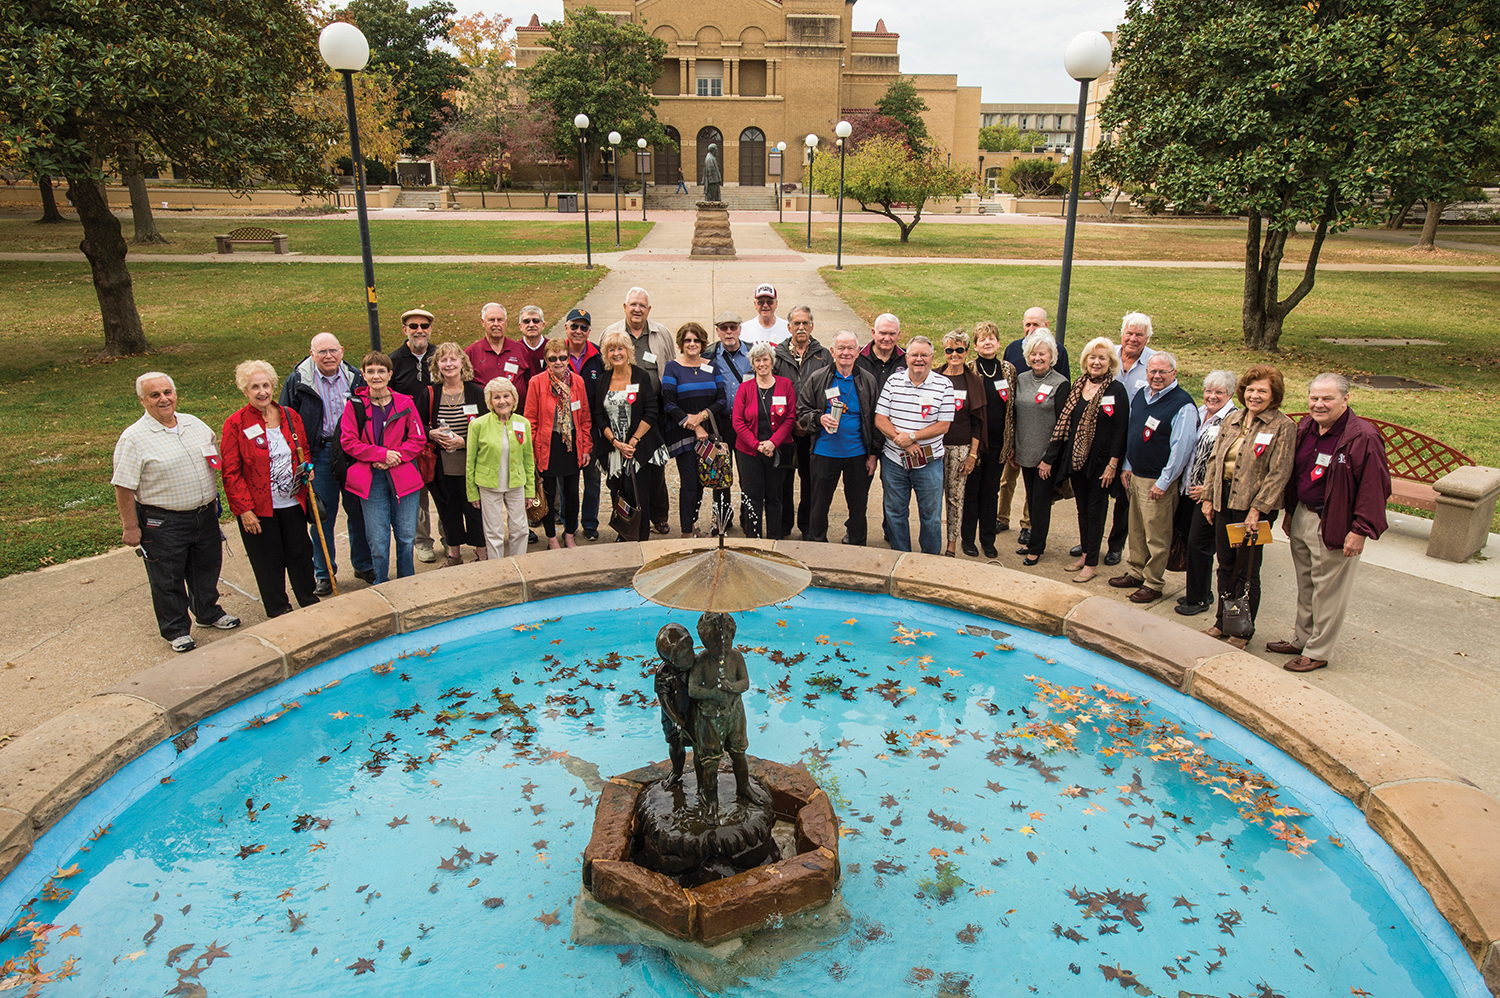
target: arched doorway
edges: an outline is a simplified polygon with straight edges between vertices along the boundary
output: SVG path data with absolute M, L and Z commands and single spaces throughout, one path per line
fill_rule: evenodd
M 716 156 L 722 177 L 725 163 L 725 149 L 721 131 L 713 126 L 706 126 L 698 132 L 696 153 L 697 171 L 696 177 L 699 184 L 703 183 L 703 168 L 709 145 L 715 143 L 718 147 Z
M 744 186 L 764 187 L 766 183 L 766 165 L 765 134 L 757 127 L 748 127 L 739 136 L 739 185 Z
M 655 184 L 659 186 L 675 187 L 681 166 L 681 139 L 679 131 L 671 126 L 666 126 L 665 132 L 673 144 L 671 148 L 661 147 L 654 149 L 655 169 Z

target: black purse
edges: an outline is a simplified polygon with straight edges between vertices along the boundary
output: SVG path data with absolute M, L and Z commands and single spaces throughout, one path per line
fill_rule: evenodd
M 631 490 L 628 499 L 623 487 L 616 496 L 608 525 L 621 538 L 634 541 L 639 539 L 641 522 L 643 513 L 639 498 L 636 473 L 632 471 L 630 475 Z
M 1226 637 L 1248 638 L 1253 635 L 1255 628 L 1248 591 L 1248 578 L 1250 566 L 1254 552 L 1253 534 L 1247 534 L 1246 542 L 1236 546 L 1236 562 L 1231 578 L 1231 594 L 1239 594 L 1219 597 L 1221 608 L 1219 629 Z

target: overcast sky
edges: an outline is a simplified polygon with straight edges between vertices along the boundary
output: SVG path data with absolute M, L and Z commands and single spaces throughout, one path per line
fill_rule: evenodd
M 1078 85 L 1067 76 L 1061 61 L 1067 41 L 1082 30 L 1111 31 L 1123 17 L 1125 0 L 1051 0 L 1041 3 L 995 5 L 974 0 L 930 0 L 923 6 L 904 0 L 857 0 L 854 10 L 854 30 L 874 30 L 877 20 L 884 17 L 887 29 L 900 34 L 901 67 L 905 73 L 957 73 L 959 85 L 983 87 L 982 100 L 987 103 L 1077 103 Z M 522 0 L 522 6 L 511 7 L 484 0 L 453 0 L 461 15 L 478 11 L 508 14 L 518 24 L 526 24 L 534 12 L 545 22 L 562 17 L 562 0 Z

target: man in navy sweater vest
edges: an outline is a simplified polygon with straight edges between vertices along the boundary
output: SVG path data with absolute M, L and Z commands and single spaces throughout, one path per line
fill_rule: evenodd
M 1175 356 L 1159 350 L 1147 362 L 1146 385 L 1132 397 L 1123 479 L 1130 498 L 1128 572 L 1110 580 L 1111 587 L 1136 589 L 1128 598 L 1135 603 L 1150 603 L 1161 597 L 1170 549 L 1178 491 L 1177 482 L 1196 448 L 1198 415 L 1192 396 L 1177 384 Z

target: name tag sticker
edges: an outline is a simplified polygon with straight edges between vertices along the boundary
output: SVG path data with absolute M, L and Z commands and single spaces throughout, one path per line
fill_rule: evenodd
M 1008 379 L 999 379 L 994 382 L 994 387 L 998 390 L 996 391 L 1008 389 Z
M 464 404 L 461 411 L 465 415 L 474 416 L 478 414 L 478 408 L 477 404 Z
M 1038 395 L 1044 397 L 1052 394 L 1056 386 L 1051 384 L 1040 385 L 1038 389 Z
M 581 410 L 581 402 L 577 400 L 573 400 L 570 404 L 570 410 L 575 412 Z
M 1115 397 L 1112 395 L 1106 395 L 1101 400 L 1101 405 L 1109 405 L 1111 406 L 1115 404 Z
M 1273 438 L 1273 434 L 1269 432 L 1263 432 L 1256 435 L 1255 440 L 1255 444 L 1260 445 L 1269 444 Z
M 654 364 L 657 360 L 656 355 L 653 353 L 648 351 L 643 353 L 642 360 L 646 363 Z
M 244 435 L 252 441 L 263 434 L 263 428 L 258 426 L 248 426 L 243 431 Z M 206 452 L 205 456 L 209 456 Z
M 742 383 L 750 381 L 754 379 L 755 375 L 752 373 L 747 373 L 741 376 Z
M 967 390 L 954 390 L 955 410 L 962 410 L 966 404 L 967 400 Z
M 838 388 L 832 387 L 825 389 L 825 395 L 827 399 L 832 400 L 840 398 L 841 394 Z
M 1160 424 L 1160 420 L 1156 417 L 1147 417 L 1145 424 L 1146 428 L 1153 430 L 1157 428 Z
M 713 374 L 714 369 L 712 363 L 705 362 L 700 365 L 699 370 L 703 373 Z
M 632 395 L 638 392 L 639 388 L 639 383 L 630 383 L 626 389 L 627 393 Z
M 516 373 L 519 369 L 517 364 L 513 361 L 509 361 L 504 366 L 504 370 L 509 373 Z
M 1315 462 L 1317 466 L 1326 467 L 1331 464 L 1331 454 L 1321 453 L 1316 456 Z
M 786 396 L 778 395 L 772 397 L 772 404 L 775 405 L 782 406 L 786 405 Z

